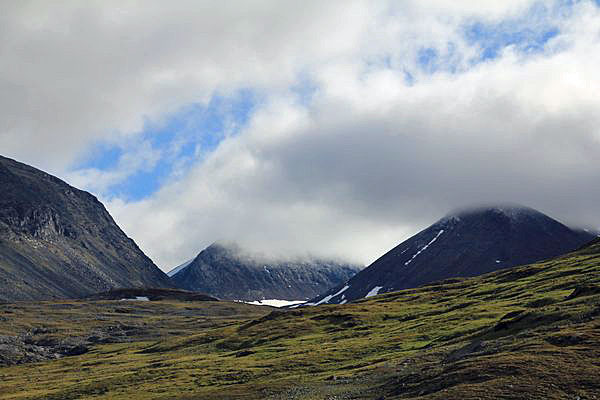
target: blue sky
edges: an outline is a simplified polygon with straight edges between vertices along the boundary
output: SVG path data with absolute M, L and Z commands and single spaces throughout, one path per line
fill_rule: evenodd
M 536 3 L 524 15 L 493 23 L 487 23 L 480 21 L 471 21 L 464 27 L 464 34 L 468 43 L 480 49 L 480 57 L 471 62 L 476 63 L 497 58 L 502 49 L 512 45 L 519 53 L 530 54 L 543 51 L 546 43 L 551 39 L 559 34 L 559 29 L 556 25 L 557 20 L 568 17 L 572 6 L 571 2 L 559 2 L 550 6 L 543 3 Z
M 217 147 L 224 138 L 236 134 L 247 122 L 260 103 L 269 99 L 265 93 L 260 94 L 251 88 L 241 89 L 230 95 L 215 94 L 208 104 L 192 104 L 184 107 L 176 113 L 165 117 L 158 123 L 150 120 L 146 121 L 143 131 L 135 135 L 135 139 L 121 144 L 95 143 L 87 159 L 72 166 L 73 170 L 93 169 L 107 172 L 119 169 L 122 159 L 127 156 L 132 157 L 142 145 L 156 152 L 156 159 L 143 163 L 122 179 L 109 186 L 102 195 L 107 198 L 119 197 L 128 201 L 140 200 L 153 194 L 176 173 L 181 174 L 190 166 L 198 162 Z M 508 45 L 525 56 L 542 52 L 548 41 L 559 34 L 559 29 L 555 24 L 557 18 L 568 18 L 572 3 L 567 1 L 561 1 L 550 6 L 537 2 L 522 15 L 499 21 L 469 20 L 460 28 L 460 34 L 467 44 L 477 50 L 477 56 L 468 60 L 468 67 L 495 60 Z M 449 41 L 442 48 L 426 47 L 420 48 L 413 56 L 416 60 L 404 64 L 414 64 L 417 70 L 402 69 L 408 85 L 416 84 L 414 77 L 422 73 L 428 75 L 440 72 L 459 73 L 463 59 L 455 43 Z M 309 107 L 318 87 L 307 70 L 297 73 L 296 82 L 290 88 L 301 105 Z M 383 65 L 392 68 L 389 55 L 383 57 L 373 68 Z
M 236 135 L 245 125 L 253 111 L 261 101 L 259 95 L 251 90 L 243 89 L 231 95 L 214 95 L 208 104 L 193 104 L 185 107 L 177 113 L 167 116 L 161 122 L 146 121 L 143 131 L 136 135 L 134 139 L 120 145 L 103 143 L 96 144 L 88 159 L 75 165 L 72 169 L 79 170 L 93 169 L 106 172 L 118 169 L 124 157 L 135 157 L 137 151 L 144 146 L 158 157 L 142 164 L 123 179 L 109 186 L 107 192 L 101 194 L 108 198 L 117 197 L 130 201 L 136 201 L 147 197 L 154 193 L 175 174 L 181 174 L 194 163 L 199 161 L 218 146 L 220 142 L 227 137 Z
M 472 19 L 466 22 L 461 28 L 462 37 L 466 43 L 477 50 L 477 55 L 468 60 L 468 66 L 474 66 L 483 62 L 492 61 L 498 58 L 503 49 L 510 47 L 515 51 L 523 56 L 533 55 L 544 51 L 546 43 L 560 33 L 557 23 L 561 20 L 569 17 L 574 3 L 570 1 L 561 1 L 554 3 L 536 2 L 524 14 L 497 21 L 490 22 L 482 19 Z M 457 54 L 457 47 L 455 43 L 449 41 L 444 48 L 438 49 L 431 47 L 420 48 L 417 54 L 417 65 L 425 72 L 429 74 L 442 70 L 454 74 L 460 66 L 457 61 L 461 61 L 460 54 Z

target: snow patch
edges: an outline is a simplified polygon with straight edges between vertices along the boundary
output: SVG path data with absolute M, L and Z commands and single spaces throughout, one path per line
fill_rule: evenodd
M 335 294 L 326 296 L 318 302 L 314 304 L 311 303 L 310 305 L 319 305 L 324 303 L 328 303 L 331 299 L 339 295 L 351 287 L 347 285 L 346 285 L 336 293 Z
M 348 300 L 343 300 L 338 304 L 342 305 L 348 302 L 346 301 Z
M 374 296 L 378 294 L 378 292 L 384 287 L 378 286 L 376 286 L 368 292 L 365 297 L 366 298 Z
M 496 263 L 501 263 L 501 260 L 495 260 Z
M 148 297 L 144 296 L 137 296 L 134 298 L 125 298 L 119 300 L 121 301 L 150 301 Z
M 295 306 L 296 307 L 300 305 L 305 303 L 305 300 L 295 300 L 291 301 L 287 300 L 271 299 L 265 299 L 261 300 L 253 301 L 244 303 L 255 305 L 263 305 L 275 307 Z
M 405 263 L 404 265 L 406 266 L 410 264 L 414 259 L 431 245 L 444 233 L 444 230 L 442 228 L 437 234 L 430 242 L 413 255 L 411 259 L 406 262 Z

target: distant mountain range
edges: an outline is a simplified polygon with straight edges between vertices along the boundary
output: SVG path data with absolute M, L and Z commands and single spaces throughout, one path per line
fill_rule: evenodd
M 179 288 L 206 293 L 221 299 L 252 301 L 267 299 L 290 300 L 303 300 L 311 298 L 347 280 L 359 271 L 360 266 L 326 260 L 308 259 L 273 260 L 257 255 L 252 255 L 235 244 L 229 243 L 215 243 L 201 252 L 192 260 L 175 268 L 169 272 L 173 281 Z
M 93 195 L 75 188 L 55 177 L 19 162 L 0 156 L 0 301 L 29 300 L 39 300 L 57 298 L 75 298 L 116 288 L 133 287 L 150 287 L 167 288 L 173 286 L 168 276 L 161 271 L 116 224 L 105 208 Z
M 501 269 L 530 263 L 554 257 L 574 250 L 592 240 L 597 234 L 580 230 L 574 230 L 534 209 L 511 205 L 468 209 L 451 214 L 392 249 L 369 266 L 347 281 L 309 301 L 311 305 L 333 303 L 340 304 L 382 293 L 417 287 L 432 282 L 454 277 L 471 277 Z
M 105 208 L 93 195 L 75 188 L 55 177 L 19 162 L 0 156 L 0 301 L 39 300 L 58 298 L 78 298 L 97 293 L 126 288 L 178 288 L 205 293 L 220 299 L 251 301 L 270 299 L 281 300 L 310 300 L 309 304 L 343 303 L 379 294 L 417 286 L 453 277 L 466 277 L 484 274 L 496 270 L 543 260 L 569 252 L 592 240 L 598 233 L 572 229 L 534 209 L 518 206 L 501 206 L 474 208 L 450 214 L 388 252 L 361 272 L 359 266 L 332 260 L 291 258 L 277 260 L 250 252 L 232 243 L 215 243 L 199 253 L 195 258 L 173 269 L 167 277 L 116 224 Z

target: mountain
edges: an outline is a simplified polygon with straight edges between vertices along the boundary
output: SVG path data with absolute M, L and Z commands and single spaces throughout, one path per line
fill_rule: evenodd
M 358 266 L 323 260 L 297 260 L 275 261 L 256 255 L 252 255 L 234 244 L 215 243 L 204 250 L 190 263 L 172 276 L 172 280 L 179 288 L 206 293 L 221 299 L 252 301 L 267 299 L 292 300 L 309 299 L 347 280 L 359 270 Z
M 193 260 L 194 259 L 191 259 L 181 264 L 167 272 L 167 275 L 170 277 L 174 276 L 177 273 L 189 265 Z
M 116 224 L 105 208 L 93 195 L 75 188 L 55 177 L 19 162 L 0 156 L 0 300 L 6 301 L 60 298 L 74 298 L 121 287 L 172 287 L 170 280 L 138 247 Z
M 470 277 L 509 267 L 531 263 L 563 254 L 573 250 L 592 240 L 596 235 L 580 230 L 574 230 L 534 209 L 518 206 L 497 206 L 466 209 L 446 216 L 431 226 L 405 241 L 388 252 L 348 281 L 311 300 L 308 304 L 342 303 L 387 292 L 416 287 L 428 283 L 454 277 Z

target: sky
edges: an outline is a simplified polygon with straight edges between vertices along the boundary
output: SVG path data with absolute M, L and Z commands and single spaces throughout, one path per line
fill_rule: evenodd
M 45 170 L 99 197 L 119 225 L 165 271 L 191 258 L 214 241 L 225 240 L 274 256 L 307 255 L 338 258 L 366 265 L 396 245 L 454 209 L 482 203 L 517 203 L 534 207 L 566 223 L 584 227 L 600 228 L 600 1 L 478 1 L 474 0 L 330 1 L 255 0 L 251 1 L 5 1 L 0 1 L 0 153 Z

